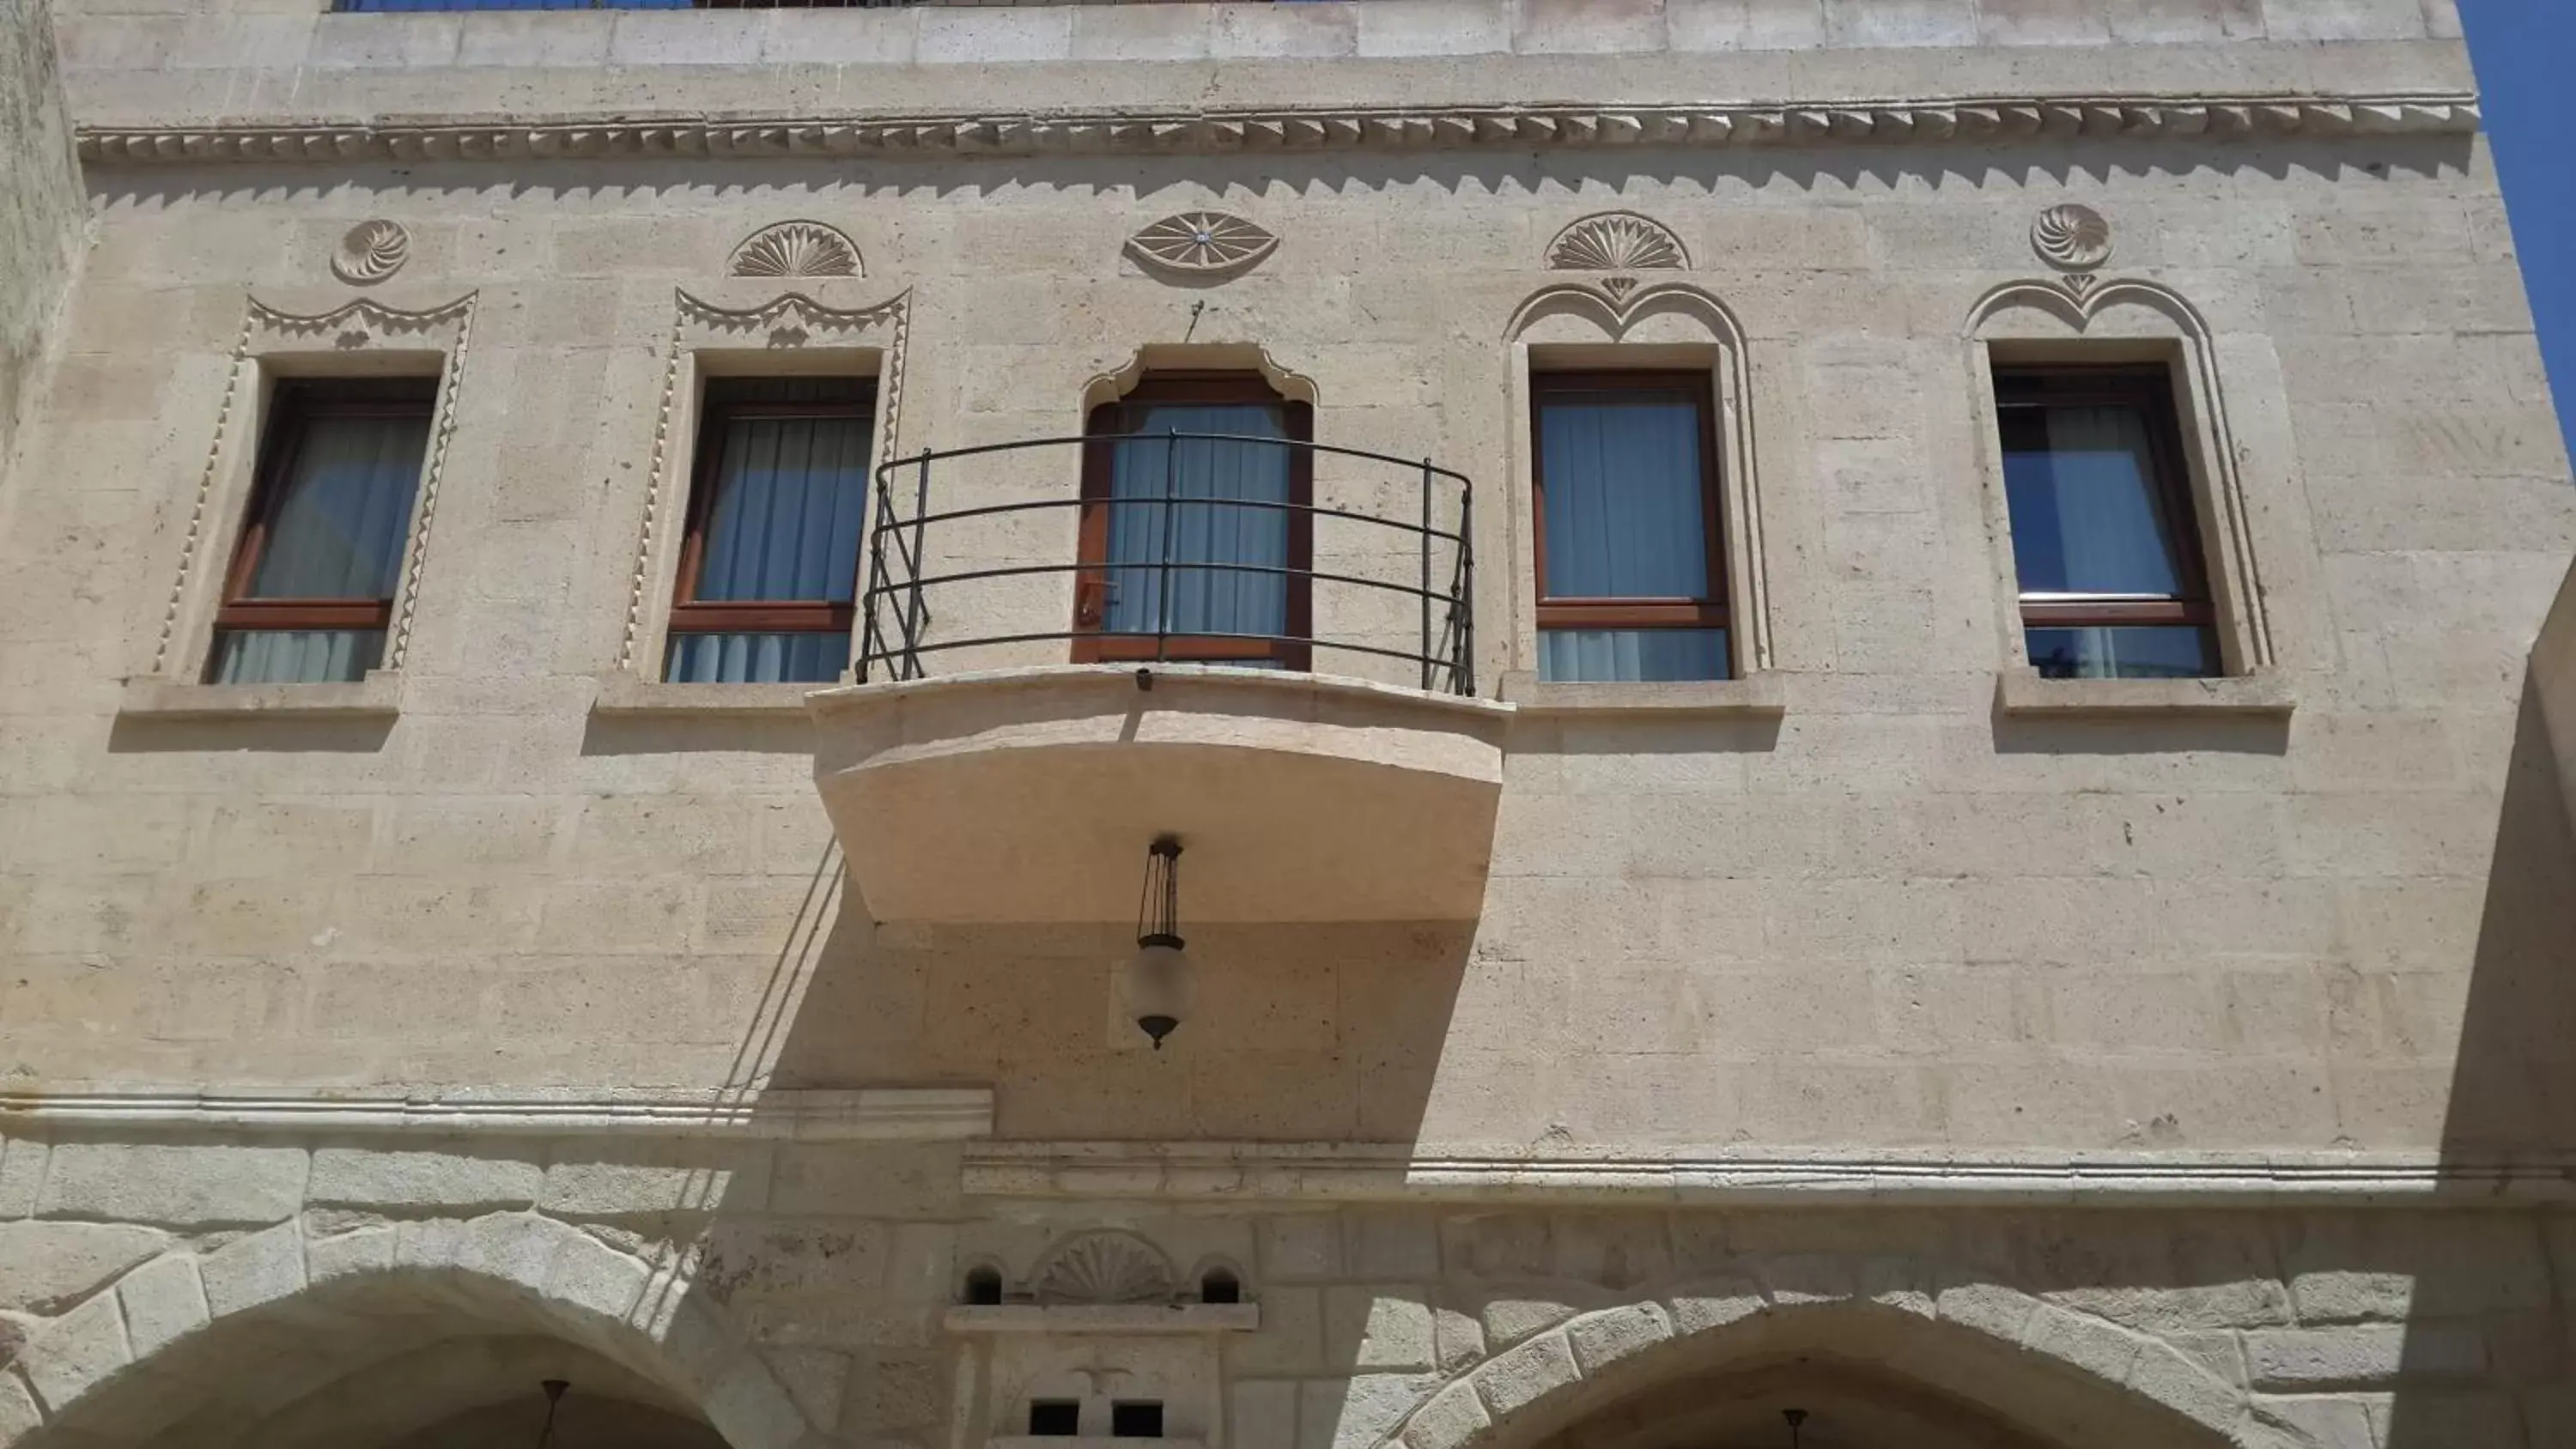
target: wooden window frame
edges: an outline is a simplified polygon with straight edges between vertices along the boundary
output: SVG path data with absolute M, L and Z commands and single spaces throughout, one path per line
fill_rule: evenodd
M 374 379 L 282 379 L 274 392 L 254 484 L 213 623 L 216 633 L 308 630 L 389 631 L 395 602 L 393 595 L 371 599 L 320 597 L 254 598 L 248 594 L 265 554 L 278 512 L 286 501 L 287 481 L 310 435 L 309 424 L 324 418 L 434 418 L 438 378 L 428 376 Z M 412 509 L 417 510 L 420 476 L 415 473 Z M 413 523 L 405 518 L 405 549 Z M 426 446 L 418 468 L 427 468 Z
M 2014 584 L 2024 629 L 2141 626 L 2189 626 L 2215 630 L 2218 623 L 2197 506 L 2183 452 L 2183 437 L 2170 372 L 2162 365 L 1997 363 L 1993 368 L 1998 446 L 2010 453 L 2005 421 L 2006 411 L 2089 406 L 2130 406 L 2147 415 L 2154 505 L 2161 511 L 2178 554 L 2179 592 L 2161 596 L 2063 594 L 2031 595 L 2020 591 L 2017 539 Z
M 851 397 L 807 402 L 777 402 L 725 397 L 727 390 L 748 384 L 784 381 L 791 377 L 708 378 L 702 398 L 688 510 L 667 630 L 668 635 L 753 633 L 851 634 L 857 619 L 855 579 L 852 601 L 794 600 L 701 601 L 695 596 L 703 575 L 706 537 L 717 499 L 725 436 L 736 420 L 857 419 L 866 428 L 873 448 L 877 391 L 872 377 L 834 377 L 829 380 L 848 383 Z M 862 491 L 873 486 L 862 460 Z
M 1279 406 L 1288 444 L 1312 444 L 1312 405 L 1285 397 L 1257 372 L 1165 372 L 1149 374 L 1130 391 L 1090 410 L 1085 431 L 1071 658 L 1076 663 L 1143 661 L 1268 663 L 1302 673 L 1310 668 L 1312 623 L 1313 455 L 1309 447 L 1288 446 L 1289 474 L 1284 639 L 1260 640 L 1216 636 L 1104 634 L 1110 569 L 1141 566 L 1111 563 L 1108 554 L 1115 450 L 1107 441 L 1134 435 L 1123 412 L 1131 405 L 1161 403 L 1263 404 Z
M 1541 632 L 1563 630 L 1727 629 L 1729 655 L 1733 645 L 1724 531 L 1722 483 L 1717 448 L 1715 391 L 1710 373 L 1693 370 L 1549 370 L 1530 373 L 1530 428 L 1537 627 Z M 1699 412 L 1699 444 L 1706 580 L 1700 597 L 1554 597 L 1547 593 L 1546 489 L 1544 418 L 1548 400 L 1555 395 L 1676 390 L 1688 392 Z

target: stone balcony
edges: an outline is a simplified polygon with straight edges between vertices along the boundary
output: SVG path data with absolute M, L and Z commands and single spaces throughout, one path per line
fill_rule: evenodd
M 1148 844 L 1168 834 L 1187 848 L 1187 916 L 1217 922 L 1456 921 L 1481 911 L 1512 706 L 1474 696 L 1467 480 L 1428 465 L 1294 440 L 1182 434 L 1009 444 L 889 463 L 878 484 L 858 645 L 858 684 L 812 695 L 817 783 L 870 916 L 878 921 L 1021 923 L 1123 920 L 1135 909 Z M 1223 453 L 1208 475 L 1271 471 L 1277 497 L 1192 493 L 1191 459 Z M 1073 486 L 1077 463 L 1101 481 L 1101 453 L 1148 450 L 1156 461 L 1113 496 Z M 1278 551 L 1208 552 L 1266 528 Z

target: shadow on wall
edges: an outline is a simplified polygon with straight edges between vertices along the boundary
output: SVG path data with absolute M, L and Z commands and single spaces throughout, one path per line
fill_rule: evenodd
M 1000 1138 L 1414 1141 L 1425 1108 L 1472 941 L 1467 923 L 1229 924 L 1194 927 L 1183 921 L 1196 971 L 1196 1002 L 1178 1030 L 1156 1051 L 1122 1007 L 1118 968 L 1136 948 L 1132 921 L 1022 926 L 872 924 L 851 889 L 836 846 L 827 848 L 736 1065 L 735 1085 L 774 1088 L 847 1088 L 895 1083 L 993 1086 Z
M 2576 837 L 2536 678 L 2526 685 L 2507 773 L 2441 1142 L 2444 1167 L 2485 1173 L 2514 1162 L 2544 1169 L 2576 1149 Z M 2562 1291 L 2576 1276 L 2576 1234 L 2539 1214 L 2493 1214 L 2479 1252 L 2433 1251 L 2417 1240 L 2362 1244 L 2365 1257 L 2348 1269 L 2406 1275 L 2413 1282 L 2385 1449 L 2450 1449 L 2453 1445 L 2576 1444 L 2576 1330 Z M 2450 1387 L 2482 1369 L 2489 1391 Z

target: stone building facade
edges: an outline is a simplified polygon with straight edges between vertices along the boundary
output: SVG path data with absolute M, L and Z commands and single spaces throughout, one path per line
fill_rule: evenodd
M 7 321 L 61 311 L 0 488 L 0 1443 L 72 1447 L 537 1443 L 593 1445 L 950 1449 L 1155 1436 L 1220 1449 L 1976 1445 L 2543 1449 L 2576 1443 L 2576 848 L 2569 843 L 2576 634 L 2532 646 L 2576 546 L 2576 509 L 2453 14 L 2445 0 L 1463 0 L 896 8 L 321 13 L 316 0 L 54 0 L 90 227 L 78 273 L 17 264 L 46 145 L 11 137 Z M 1636 382 L 1696 422 L 1706 588 L 1575 598 L 1540 490 L 1582 473 L 1549 429 Z M 2036 589 L 2024 431 L 2067 377 L 2151 404 L 2171 597 Z M 729 429 L 783 423 L 863 440 L 854 566 L 810 598 L 711 593 Z M 1173 638 L 1174 479 L 1212 458 L 1292 458 L 1287 563 Z M 312 598 L 259 584 L 291 521 L 278 501 L 331 405 L 405 430 L 394 522 L 316 513 L 375 582 Z M 1148 1003 L 1131 968 L 1150 841 L 1172 833 L 1192 993 Z M 2151 678 L 2044 656 L 2134 627 L 2204 652 Z M 1161 459 L 1161 554 L 1121 552 L 1116 457 Z M 691 652 L 854 635 L 839 685 Z M 1187 455 L 1152 408 L 1251 408 L 1283 432 Z M 1692 664 L 1594 671 L 1583 633 L 1689 641 Z M 1104 623 L 1143 597 L 1162 611 L 1143 643 Z

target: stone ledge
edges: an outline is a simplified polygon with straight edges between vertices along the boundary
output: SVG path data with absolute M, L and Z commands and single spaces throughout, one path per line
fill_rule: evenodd
M 1997 709 L 2005 715 L 2025 718 L 2148 717 L 2288 717 L 2297 703 L 2289 681 L 2277 673 L 2206 679 L 2043 679 L 2029 669 L 2008 669 L 1998 674 Z
M 1789 1149 L 1641 1157 L 1426 1156 L 1399 1144 L 1219 1142 L 987 1142 L 967 1149 L 963 1188 L 974 1196 L 1269 1201 L 1545 1201 L 1696 1205 L 1934 1204 L 1973 1201 L 2068 1205 L 2259 1205 L 2324 1199 L 2346 1206 L 2470 1207 L 2508 1202 L 2576 1202 L 2576 1154 L 2479 1162 L 2444 1161 L 2437 1153 L 2340 1153 L 2328 1151 L 2197 1153 Z
M 1229 1304 L 1052 1304 L 955 1305 L 944 1311 L 943 1326 L 948 1332 L 962 1334 L 1032 1332 L 1062 1334 L 1170 1334 L 1257 1331 L 1261 1325 L 1258 1303 Z
M 402 682 L 399 673 L 374 669 L 361 682 L 239 685 L 189 683 L 165 678 L 128 678 L 123 684 L 117 712 L 122 719 L 192 721 L 279 717 L 306 719 L 391 719 L 398 716 Z
M 1147 1441 L 1098 1435 L 1054 1436 L 998 1435 L 985 1441 L 989 1449 L 1132 1449 L 1140 1443 L 1150 1442 L 1165 1449 L 1203 1449 L 1203 1441 L 1197 1438 L 1163 1438 Z
M 587 1092 L 451 1093 L 375 1097 L 136 1088 L 110 1091 L 0 1091 L 0 1130 L 42 1128 L 57 1134 L 83 1127 L 112 1131 L 141 1129 L 225 1134 L 288 1133 L 471 1135 L 618 1135 L 707 1136 L 798 1141 L 955 1140 L 990 1135 L 993 1097 L 987 1088 L 902 1088 L 662 1093 Z
M 836 686 L 820 684 L 776 684 L 670 683 L 648 680 L 625 670 L 598 676 L 591 711 L 595 715 L 642 718 L 661 717 L 779 719 L 804 719 L 807 715 L 807 696 Z
M 1560 683 L 1539 681 L 1532 672 L 1514 671 L 1501 677 L 1501 697 L 1529 715 L 1641 713 L 1663 717 L 1710 716 L 1778 717 L 1787 711 L 1786 678 L 1778 671 L 1762 671 L 1730 680 L 1659 683 Z

